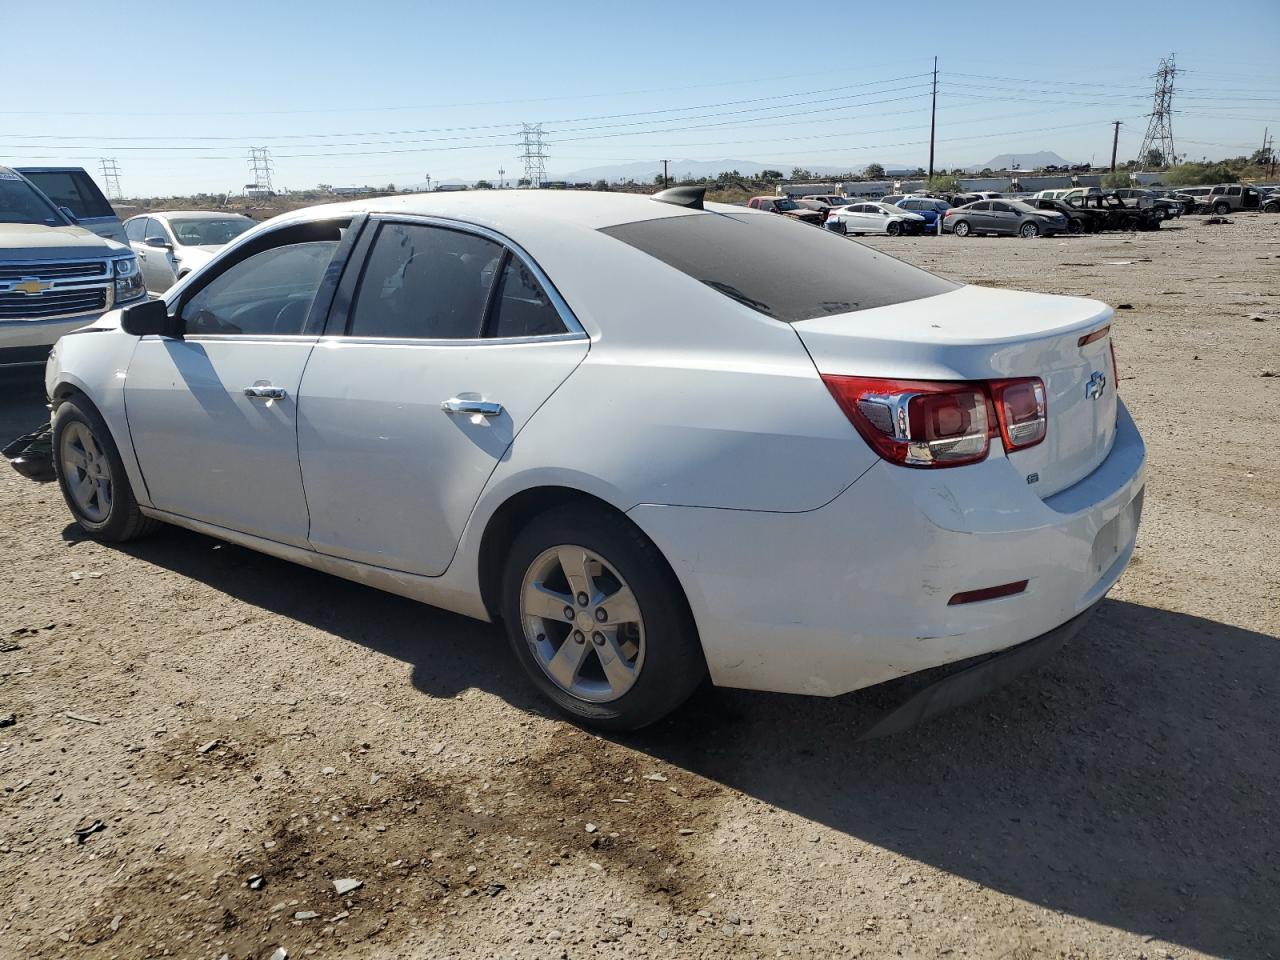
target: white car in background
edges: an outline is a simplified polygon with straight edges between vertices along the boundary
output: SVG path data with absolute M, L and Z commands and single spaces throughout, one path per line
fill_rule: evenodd
M 93 538 L 124 542 L 165 521 L 505 627 L 514 655 L 545 696 L 578 720 L 608 728 L 637 728 L 670 713 L 709 675 L 716 685 L 831 696 L 928 668 L 1005 651 L 950 677 L 910 719 L 974 694 L 974 684 L 1037 660 L 1073 634 L 1125 569 L 1134 547 L 1144 485 L 1144 443 L 1116 391 L 1110 307 L 1092 300 L 965 286 L 781 216 L 702 201 L 700 189 L 678 188 L 653 197 L 595 192 L 499 191 L 393 197 L 294 211 L 251 230 L 159 299 L 101 319 L 91 336 L 64 337 L 47 363 L 54 466 L 73 519 Z
M 160 294 L 195 269 L 205 264 L 228 243 L 255 225 L 256 221 L 244 215 L 212 212 L 186 211 L 168 211 L 132 217 L 123 225 L 131 248 L 138 258 L 148 291 Z
M 904 234 L 916 234 L 922 232 L 926 223 L 925 217 L 889 203 L 867 201 L 855 203 L 831 210 L 826 221 L 826 228 L 839 233 L 856 235 L 860 234 L 883 233 L 893 236 Z

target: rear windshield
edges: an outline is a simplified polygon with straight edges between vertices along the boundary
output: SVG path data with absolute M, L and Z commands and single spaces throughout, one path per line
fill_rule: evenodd
M 825 229 L 773 215 L 704 213 L 654 219 L 604 228 L 602 232 L 626 243 L 767 316 L 789 323 L 927 298 L 957 289 L 958 285 Z
M 34 171 L 23 174 L 58 206 L 67 206 L 78 219 L 115 217 L 114 210 L 86 172 L 78 171 L 41 172 Z

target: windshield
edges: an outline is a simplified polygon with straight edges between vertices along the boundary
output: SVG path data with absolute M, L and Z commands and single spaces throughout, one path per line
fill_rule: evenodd
M 833 233 L 782 217 L 710 212 L 648 220 L 604 228 L 600 231 L 640 250 L 754 310 L 786 323 L 829 315 L 846 313 L 935 296 L 956 289 L 958 285 Z
M 254 221 L 250 218 L 235 216 L 229 217 L 178 219 L 170 219 L 169 224 L 178 244 L 186 246 L 221 245 L 228 243 L 254 225 Z
M 35 224 L 60 227 L 66 225 L 65 220 L 51 204 L 35 189 L 15 174 L 0 171 L 0 223 Z

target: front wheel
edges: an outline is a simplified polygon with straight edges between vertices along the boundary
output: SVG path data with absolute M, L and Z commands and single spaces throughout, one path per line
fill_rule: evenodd
M 633 730 L 655 722 L 677 708 L 701 682 L 707 670 L 693 621 L 680 585 L 656 547 L 631 522 L 605 509 L 589 505 L 571 505 L 554 509 L 536 518 L 519 534 L 510 550 L 503 579 L 502 614 L 513 653 L 537 688 L 560 709 L 579 721 L 604 729 Z
M 155 527 L 156 522 L 142 514 L 135 499 L 120 456 L 104 420 L 90 405 L 69 399 L 59 406 L 53 420 L 54 464 L 60 488 L 76 523 L 93 539 L 111 542 L 125 542 L 141 536 Z
M 1040 234 L 1040 228 L 1034 223 L 1029 222 L 1023 224 L 1019 230 L 1019 234 L 1022 238 L 1027 239 L 1038 237 Z
M 1270 213 L 1280 213 L 1280 202 L 1269 202 L 1262 207 L 1263 211 Z
M 1217 215 L 1222 216 L 1230 212 L 1230 205 L 1224 202 L 1218 202 L 1213 207 L 1213 212 Z
M 1079 234 L 1083 233 L 1084 229 L 1082 222 L 1078 219 L 1072 218 L 1068 220 L 1068 232 L 1071 234 Z
M 892 221 L 887 225 L 886 229 L 887 235 L 896 237 L 900 235 L 902 231 L 902 225 L 896 221 Z
M 967 221 L 961 220 L 954 225 L 953 231 L 957 237 L 968 237 L 971 232 L 971 228 Z

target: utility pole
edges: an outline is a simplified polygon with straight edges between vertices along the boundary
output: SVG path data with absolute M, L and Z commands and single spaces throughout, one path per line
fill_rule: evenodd
M 1119 129 L 1123 121 L 1113 121 L 1114 130 L 1113 137 L 1113 147 L 1111 156 L 1110 171 L 1113 175 L 1116 171 L 1117 162 L 1118 140 Z
M 663 166 L 663 187 L 664 189 L 669 185 L 668 170 L 668 166 L 669 160 L 663 158 L 662 162 Z
M 500 166 L 498 170 L 499 178 L 499 189 L 504 188 L 505 184 L 504 177 L 505 173 L 505 169 Z
M 933 68 L 932 91 L 931 124 L 928 174 L 928 178 L 932 180 L 934 173 L 935 140 L 936 128 L 936 106 L 937 84 L 937 59 L 935 55 Z
M 425 175 L 426 189 L 429 193 L 431 189 L 431 176 L 428 172 Z

